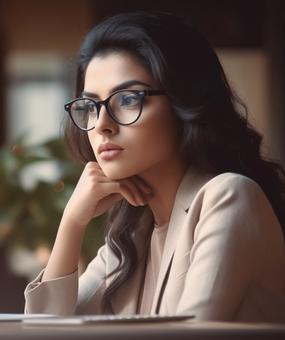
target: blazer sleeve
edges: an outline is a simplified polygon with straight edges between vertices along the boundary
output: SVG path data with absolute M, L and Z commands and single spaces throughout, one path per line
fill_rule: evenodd
M 105 260 L 106 244 L 99 249 L 96 257 L 92 260 L 83 274 L 78 279 L 78 270 L 68 275 L 50 280 L 46 281 L 41 281 L 44 270 L 39 274 L 35 280 L 28 284 L 24 292 L 25 298 L 25 313 L 40 313 L 60 315 L 70 315 L 85 312 L 85 307 L 91 298 L 93 298 L 93 306 L 94 312 L 100 312 L 100 298 L 95 295 L 102 296 L 102 289 L 105 285 L 106 259 Z
M 276 217 L 264 193 L 257 183 L 246 177 L 238 175 L 226 177 L 218 181 L 211 181 L 201 193 L 194 204 L 199 205 L 200 215 L 193 234 L 194 242 L 190 252 L 190 265 L 187 273 L 183 292 L 179 301 L 177 309 L 178 314 L 187 313 L 195 315 L 197 320 L 234 320 L 248 288 L 254 279 L 256 274 L 260 273 L 264 254 L 270 251 L 266 246 L 266 242 L 272 245 L 280 243 L 281 229 Z

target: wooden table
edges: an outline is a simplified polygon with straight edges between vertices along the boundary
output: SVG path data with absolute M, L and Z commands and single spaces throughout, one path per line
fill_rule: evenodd
M 41 340 L 56 339 L 60 340 L 66 339 L 70 340 L 74 339 L 78 340 L 83 339 L 95 339 L 106 340 L 121 339 L 144 340 L 157 339 L 170 340 L 168 339 L 181 340 L 187 339 L 196 340 L 211 340 L 215 339 L 236 340 L 245 340 L 249 339 L 264 340 L 285 339 L 285 325 L 257 324 L 221 323 L 206 322 L 204 323 L 191 321 L 159 323 L 158 322 L 138 323 L 122 323 L 82 325 L 60 325 L 55 326 L 45 325 L 25 325 L 20 322 L 10 321 L 10 322 L 0 322 L 0 339 L 10 340 L 11 339 L 34 339 Z

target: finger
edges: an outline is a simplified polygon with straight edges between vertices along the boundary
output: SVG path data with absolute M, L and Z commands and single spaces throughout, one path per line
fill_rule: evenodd
M 86 170 L 91 172 L 92 173 L 93 171 L 97 173 L 99 173 L 105 176 L 105 174 L 101 167 L 100 166 L 97 162 L 88 162 L 85 167 Z
M 96 166 L 95 166 L 92 164 L 88 163 L 85 168 L 83 172 L 83 176 L 87 176 L 97 180 L 106 181 L 104 180 L 110 181 L 112 180 L 108 178 L 101 169 Z
M 105 176 L 99 175 L 101 174 L 98 174 L 94 175 L 94 177 L 98 183 L 112 183 L 116 181 L 112 180 L 109 178 Z
M 96 162 L 93 162 L 91 161 L 86 163 L 85 168 L 89 168 L 87 167 L 92 168 L 101 169 L 100 165 Z
M 120 201 L 125 198 L 120 194 L 116 193 L 114 193 L 106 197 L 104 197 L 96 207 L 96 211 L 94 215 L 94 217 L 100 215 L 104 213 L 116 203 Z
M 138 205 L 145 205 L 147 201 L 144 193 L 143 192 L 133 179 L 129 178 L 121 181 L 121 182 L 129 188 L 130 192 L 134 198 L 134 199 Z
M 115 193 L 109 196 L 113 197 L 112 198 L 113 202 L 115 202 L 119 201 L 123 199 L 123 196 L 122 195 L 118 193 Z
M 152 188 L 142 179 L 138 176 L 132 176 L 132 180 L 136 183 L 137 187 L 138 185 L 142 191 L 147 195 L 151 194 L 152 192 Z
M 136 206 L 140 205 L 136 200 L 134 195 L 131 190 L 129 186 L 126 185 L 126 183 L 120 182 L 110 182 L 108 183 L 102 183 L 103 187 L 104 185 L 104 190 L 105 194 L 109 195 L 115 193 L 121 194 L 130 204 Z

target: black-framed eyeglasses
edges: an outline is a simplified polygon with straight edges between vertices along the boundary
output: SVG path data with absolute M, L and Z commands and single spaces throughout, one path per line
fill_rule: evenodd
M 99 101 L 89 98 L 77 98 L 66 104 L 64 106 L 74 124 L 80 129 L 84 131 L 88 131 L 94 129 L 96 125 L 96 121 L 98 120 L 101 107 L 105 106 L 107 112 L 113 121 L 121 125 L 129 125 L 135 123 L 139 118 L 143 109 L 144 99 L 146 96 L 165 95 L 165 92 L 161 90 L 137 90 L 127 89 L 125 90 L 119 90 L 113 93 L 107 98 L 104 100 Z

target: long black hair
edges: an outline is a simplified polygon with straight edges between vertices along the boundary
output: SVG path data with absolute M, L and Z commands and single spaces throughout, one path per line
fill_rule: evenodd
M 148 71 L 169 97 L 176 115 L 181 138 L 181 151 L 189 164 L 213 173 L 234 172 L 247 176 L 257 182 L 266 194 L 285 234 L 285 172 L 276 162 L 265 160 L 261 153 L 262 136 L 248 123 L 246 107 L 233 92 L 229 85 L 222 67 L 216 54 L 206 39 L 190 25 L 180 18 L 168 13 L 157 13 L 135 12 L 116 15 L 106 19 L 94 27 L 87 35 L 81 47 L 78 62 L 76 96 L 80 96 L 83 89 L 86 68 L 93 57 L 119 51 L 131 53 Z M 148 207 L 133 207 L 123 199 L 109 210 L 107 220 L 107 243 L 119 260 L 116 277 L 104 293 L 104 302 L 108 302 L 117 289 L 134 273 L 138 260 L 138 255 L 132 236 L 138 227 L 138 222 Z M 66 129 L 66 137 L 73 153 L 84 162 L 95 161 L 95 157 L 86 134 L 68 122 Z

